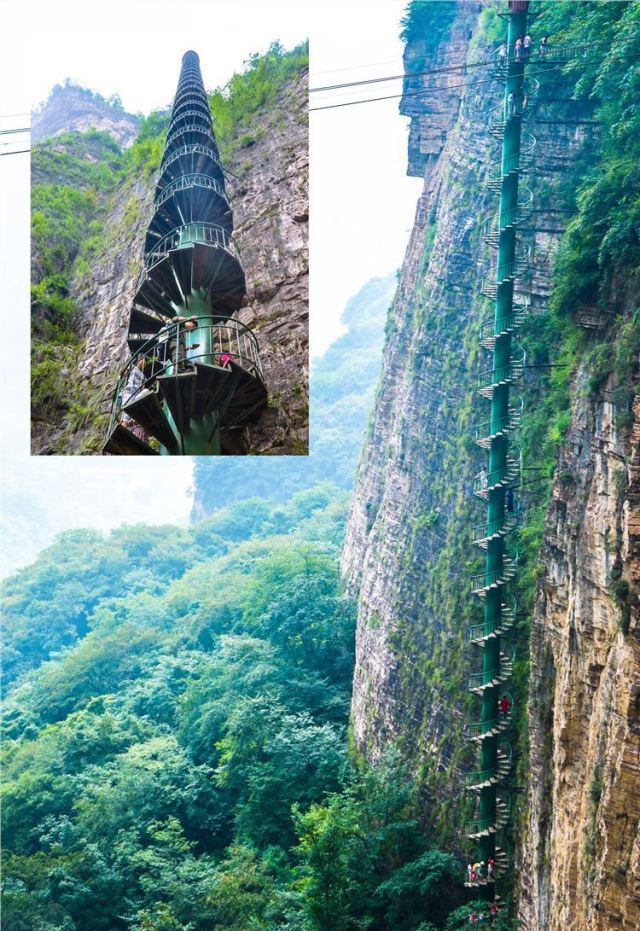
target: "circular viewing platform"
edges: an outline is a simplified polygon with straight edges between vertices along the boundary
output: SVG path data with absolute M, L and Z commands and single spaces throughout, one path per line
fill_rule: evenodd
M 224 444 L 225 434 L 240 429 L 257 418 L 266 404 L 267 398 L 257 339 L 254 333 L 239 321 L 211 315 L 187 321 L 168 323 L 141 310 L 133 310 L 131 324 L 140 331 L 129 330 L 129 342 L 133 354 L 120 374 L 114 394 L 105 452 L 118 455 L 154 454 L 156 450 L 147 442 L 148 452 L 139 448 L 140 440 L 130 428 L 132 423 L 172 454 L 179 450 L 182 435 L 189 432 L 197 422 L 214 415 Z M 127 388 L 135 368 L 142 372 L 142 379 L 134 392 Z

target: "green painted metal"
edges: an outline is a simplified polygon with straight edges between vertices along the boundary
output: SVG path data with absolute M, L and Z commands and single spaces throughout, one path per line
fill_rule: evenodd
M 499 753 L 499 740 L 509 726 L 511 714 L 500 713 L 499 701 L 511 672 L 513 655 L 502 648 L 502 636 L 513 623 L 516 607 L 510 608 L 506 587 L 517 571 L 517 558 L 507 554 L 506 536 L 516 525 L 516 516 L 506 510 L 506 489 L 519 475 L 519 456 L 509 450 L 510 435 L 520 422 L 522 406 L 510 398 L 511 388 L 524 369 L 524 353 L 513 343 L 513 334 L 526 313 L 526 306 L 514 300 L 514 280 L 528 264 L 528 249 L 517 245 L 517 227 L 532 204 L 529 190 L 519 195 L 520 178 L 536 142 L 527 138 L 522 153 L 522 119 L 524 108 L 526 59 L 517 60 L 514 51 L 517 38 L 526 35 L 528 2 L 511 2 L 506 15 L 508 59 L 502 76 L 505 84 L 503 104 L 488 128 L 502 143 L 499 175 L 490 179 L 489 189 L 500 195 L 499 210 L 484 223 L 483 237 L 497 252 L 495 279 L 483 282 L 482 293 L 494 301 L 493 320 L 483 325 L 482 344 L 492 354 L 491 369 L 481 374 L 478 383 L 479 395 L 490 402 L 490 418 L 476 427 L 476 441 L 488 454 L 487 470 L 473 490 L 487 505 L 485 526 L 472 528 L 472 540 L 486 552 L 484 572 L 473 579 L 472 590 L 483 599 L 483 623 L 471 626 L 468 638 L 482 649 L 482 670 L 469 676 L 469 689 L 482 697 L 481 720 L 469 725 L 469 738 L 479 744 L 480 769 L 466 778 L 478 799 L 477 815 L 467 826 L 467 835 L 478 843 L 477 862 L 499 859 L 495 836 L 508 822 L 510 806 L 500 793 L 498 776 L 505 777 L 505 757 Z M 491 902 L 495 897 L 495 880 L 478 884 L 477 895 Z

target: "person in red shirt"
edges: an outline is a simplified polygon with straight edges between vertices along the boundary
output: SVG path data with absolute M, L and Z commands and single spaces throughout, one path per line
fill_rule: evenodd
M 511 708 L 511 703 L 505 694 L 500 700 L 498 704 L 499 709 L 501 713 L 505 715 L 508 714 Z

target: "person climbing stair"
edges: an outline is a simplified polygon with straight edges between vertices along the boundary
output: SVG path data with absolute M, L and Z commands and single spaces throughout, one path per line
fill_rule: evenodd
M 236 363 L 237 361 L 235 356 L 229 352 L 221 353 L 220 359 L 220 363 L 221 367 L 226 368 L 231 368 L 230 363 Z
M 505 716 L 510 712 L 511 708 L 511 703 L 509 699 L 506 695 L 503 695 L 498 704 L 499 710 Z
M 184 372 L 188 366 L 184 336 L 184 331 L 192 331 L 197 329 L 197 317 L 186 317 L 175 315 L 159 333 L 158 344 L 164 343 L 165 347 L 164 358 L 164 369 L 166 375 L 168 366 L 174 365 L 174 372 Z M 179 332 L 179 324 L 184 325 Z
M 506 509 L 508 513 L 513 513 L 514 509 L 514 493 L 512 488 L 509 488 L 506 493 L 505 503 L 506 505 Z
M 129 372 L 127 382 L 121 394 L 121 403 L 122 409 L 134 399 L 142 394 L 145 382 L 145 375 L 144 371 L 146 362 L 145 356 L 141 355 L 134 363 Z M 131 417 L 125 412 L 122 413 L 122 425 L 137 437 L 144 442 L 148 442 L 148 437 L 144 429 Z

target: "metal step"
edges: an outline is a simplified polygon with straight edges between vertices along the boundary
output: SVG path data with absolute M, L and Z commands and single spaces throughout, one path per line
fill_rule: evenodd
M 517 572 L 517 558 L 503 557 L 503 569 L 488 574 L 483 573 L 472 576 L 472 593 L 483 599 L 486 597 L 487 592 L 505 585 L 514 578 Z
M 162 445 L 171 450 L 177 449 L 178 442 L 166 417 L 156 391 L 142 391 L 122 410 L 135 421 L 149 434 L 155 437 Z
M 159 376 L 157 382 L 163 398 L 179 431 L 184 433 L 189 427 L 193 406 L 193 401 L 197 376 L 195 371 L 188 371 L 169 375 Z
M 130 313 L 129 324 L 129 332 L 137 334 L 157 334 L 167 321 L 161 318 L 147 313 L 138 307 L 134 306 Z
M 515 607 L 510 607 L 506 603 L 502 603 L 501 608 L 501 616 L 499 624 L 489 633 L 485 633 L 485 627 L 484 623 L 470 625 L 468 628 L 468 637 L 469 641 L 483 648 L 486 642 L 504 634 L 512 627 L 515 622 Z M 515 598 L 513 600 L 515 605 Z
M 103 454 L 114 455 L 159 455 L 159 453 L 141 440 L 123 426 L 124 425 L 118 424 L 108 438 L 103 448 Z
M 468 676 L 468 691 L 480 695 L 489 688 L 493 688 L 504 683 L 511 677 L 513 670 L 513 656 L 508 656 L 504 651 L 500 651 L 499 662 L 499 666 L 490 673 L 481 672 L 473 673 Z M 492 676 L 488 681 L 483 681 L 486 675 Z
M 231 362 L 229 364 L 231 369 L 237 376 L 238 380 L 237 385 L 230 403 L 225 413 L 222 423 L 224 427 L 239 426 L 257 419 L 267 403 L 268 396 L 266 388 L 260 377 Z
M 467 727 L 467 736 L 470 741 L 475 742 L 480 742 L 486 738 L 496 736 L 508 730 L 511 724 L 512 718 L 511 709 L 509 712 L 490 721 L 473 723 Z
M 490 541 L 504 536 L 516 528 L 518 521 L 518 517 L 516 513 L 507 511 L 504 515 L 503 520 L 477 525 L 472 528 L 471 538 L 471 542 L 482 549 L 486 550 Z

